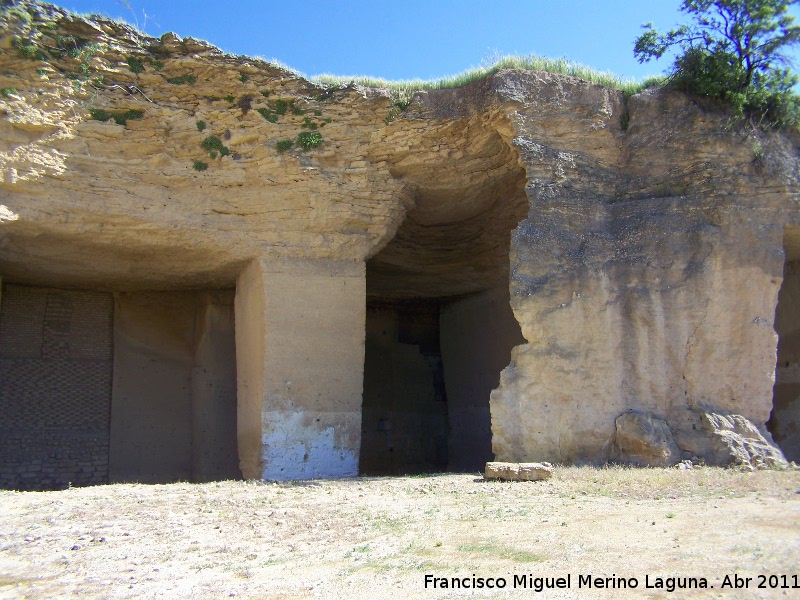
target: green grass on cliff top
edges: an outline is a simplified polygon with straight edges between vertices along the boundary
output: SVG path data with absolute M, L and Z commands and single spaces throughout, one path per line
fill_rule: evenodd
M 599 71 L 564 58 L 552 59 L 534 55 L 505 55 L 494 58 L 491 63 L 477 68 L 473 68 L 452 76 L 436 80 L 424 80 L 420 79 L 393 81 L 380 78 L 364 76 L 343 76 L 324 74 L 311 77 L 310 81 L 322 86 L 334 86 L 346 84 L 351 82 L 370 87 L 386 88 L 395 91 L 412 92 L 416 90 L 438 89 L 459 87 L 480 79 L 503 69 L 533 70 L 570 75 L 605 87 L 622 91 L 630 96 L 649 87 L 662 85 L 667 81 L 665 76 L 650 77 L 642 81 L 623 79 L 612 73 Z M 280 64 L 283 69 L 287 66 Z

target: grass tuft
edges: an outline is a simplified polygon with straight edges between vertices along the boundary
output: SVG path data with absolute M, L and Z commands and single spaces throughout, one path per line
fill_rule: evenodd
M 626 108 L 620 116 L 620 125 L 622 130 L 625 131 L 628 129 L 630 122 L 630 113 Z
M 276 123 L 278 120 L 278 115 L 273 111 L 263 107 L 261 107 L 256 110 L 262 115 L 263 118 L 272 123 Z
M 24 10 L 15 8 L 11 8 L 7 13 L 9 17 L 13 17 L 26 24 L 31 24 L 32 18 L 30 14 Z
M 290 103 L 282 99 L 277 99 L 274 104 L 274 111 L 279 115 L 285 115 L 290 105 Z
M 47 60 L 47 56 L 43 51 L 39 49 L 37 45 L 31 41 L 21 38 L 14 38 L 13 45 L 15 47 L 20 58 L 45 61 Z
M 302 149 L 306 151 L 317 147 L 323 143 L 323 136 L 317 131 L 309 131 L 305 132 L 301 132 L 297 137 L 297 143 Z
M 110 112 L 100 108 L 94 108 L 89 110 L 91 119 L 103 122 L 113 120 L 119 125 L 126 126 L 128 120 L 134 120 L 143 118 L 144 114 L 144 111 L 137 109 L 130 109 L 127 111 L 119 113 Z
M 5 87 L 5 88 L 0 89 L 0 93 L 4 98 L 8 98 L 12 95 L 17 93 L 18 92 L 16 88 L 9 87 Z
M 201 147 L 207 151 L 208 151 L 211 157 L 215 159 L 217 151 L 221 157 L 229 154 L 229 149 L 224 145 L 219 137 L 212 135 L 205 138 L 201 143 Z
M 504 545 L 496 543 L 493 539 L 487 543 L 475 544 L 467 544 L 458 546 L 458 551 L 470 554 L 482 554 L 491 555 L 516 562 L 525 563 L 533 563 L 546 561 L 547 557 L 540 554 L 533 553 L 525 550 L 520 550 Z
M 111 113 L 108 112 L 103 109 L 96 108 L 94 109 L 90 109 L 90 115 L 91 119 L 103 122 L 110 120 L 112 117 Z
M 194 84 L 197 80 L 195 76 L 191 74 L 188 74 L 180 76 L 167 79 L 167 82 L 173 84 L 177 85 L 186 84 Z
M 294 145 L 294 141 L 290 139 L 283 140 L 279 140 L 276 144 L 276 148 L 278 153 L 282 153 L 288 151 Z
M 126 126 L 128 120 L 134 120 L 143 118 L 144 114 L 144 111 L 136 109 L 131 109 L 123 113 L 117 113 L 112 115 L 113 120 L 119 125 Z
M 144 72 L 144 66 L 143 61 L 137 58 L 133 57 L 127 57 L 126 61 L 131 71 L 136 74 Z
M 206 127 L 206 122 L 203 120 L 199 120 L 196 122 L 196 126 L 199 132 L 202 132 Z
M 197 171 L 204 171 L 208 168 L 208 164 L 202 161 L 194 161 L 193 165 L 193 169 Z
M 456 75 L 433 80 L 418 79 L 393 81 L 380 78 L 361 76 L 339 76 L 323 74 L 310 78 L 312 82 L 324 87 L 340 87 L 352 83 L 395 91 L 411 93 L 418 90 L 428 90 L 460 87 L 504 69 L 511 69 L 539 71 L 569 75 L 609 88 L 619 90 L 631 95 L 653 86 L 665 84 L 666 78 L 662 76 L 650 77 L 640 81 L 625 79 L 606 71 L 599 71 L 564 58 L 552 59 L 534 55 L 508 55 L 497 57 L 491 64 L 470 69 Z
M 205 138 L 201 143 L 201 147 L 207 150 L 219 149 L 223 146 L 222 142 L 219 137 L 211 135 Z

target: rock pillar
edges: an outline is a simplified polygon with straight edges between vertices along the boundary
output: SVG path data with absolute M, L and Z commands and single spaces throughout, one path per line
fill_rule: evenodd
M 511 255 L 511 304 L 528 344 L 516 347 L 491 400 L 493 450 L 497 461 L 518 462 L 599 463 L 609 460 L 656 466 L 695 456 L 717 466 L 740 462 L 778 464 L 783 460 L 764 426 L 770 414 L 777 337 L 772 325 L 780 279 L 779 230 L 764 234 L 756 217 L 741 207 L 716 208 L 714 223 L 707 221 L 706 199 L 688 197 L 647 199 L 645 217 L 639 201 L 614 203 L 580 216 L 594 220 L 586 228 L 592 235 L 556 226 L 555 222 L 526 220 L 514 231 Z
M 277 480 L 354 476 L 358 474 L 364 357 L 366 280 L 364 263 L 350 261 L 295 259 L 255 259 L 243 270 L 238 279 L 235 303 L 238 404 L 238 442 L 241 471 L 244 477 Z

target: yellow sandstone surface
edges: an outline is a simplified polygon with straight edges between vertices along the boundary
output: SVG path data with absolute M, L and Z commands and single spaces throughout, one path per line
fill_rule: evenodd
M 79 18 L 39 4 L 32 21 L 0 18 L 0 272 L 8 282 L 117 291 L 237 288 L 237 309 L 256 330 L 237 329 L 240 456 L 248 474 L 258 474 L 269 454 L 272 414 L 294 414 L 298 440 L 313 428 L 349 468 L 357 455 L 363 346 L 363 301 L 455 297 L 509 287 L 512 310 L 526 342 L 516 347 L 491 397 L 492 443 L 497 461 L 601 462 L 610 459 L 640 463 L 617 440 L 617 418 L 626 413 L 639 413 L 670 451 L 653 453 L 672 462 L 696 456 L 717 463 L 782 460 L 765 428 L 771 410 L 778 336 L 773 326 L 785 265 L 800 260 L 800 224 L 797 137 L 738 124 L 676 92 L 650 89 L 632 97 L 565 75 L 503 70 L 459 88 L 416 92 L 405 110 L 398 109 L 390 91 L 351 84 L 326 89 L 264 61 L 225 54 L 205 42 L 169 34 L 155 40 L 108 20 Z M 340 363 L 318 341 L 286 346 L 300 331 L 288 326 L 303 310 L 346 314 L 325 334 L 347 339 Z M 288 392 L 291 356 L 315 356 L 305 390 Z M 22 56 L 19 39 L 30 39 L 53 55 L 47 60 Z M 303 149 L 299 134 L 321 135 L 318 146 Z M 269 355 L 276 338 L 290 358 Z

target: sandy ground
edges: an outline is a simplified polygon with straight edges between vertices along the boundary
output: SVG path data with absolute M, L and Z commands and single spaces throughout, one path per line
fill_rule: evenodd
M 469 474 L 288 483 L 234 482 L 158 485 L 114 485 L 41 493 L 0 491 L 0 598 L 459 598 L 464 597 L 535 598 L 800 598 L 800 471 L 745 472 L 707 468 L 687 470 L 559 468 L 550 482 L 488 482 Z M 586 578 L 625 577 L 627 589 L 618 580 L 608 581 L 611 589 L 588 587 Z M 537 577 L 570 586 L 536 592 Z M 669 589 L 671 577 L 675 585 L 706 582 L 710 589 Z M 473 576 L 506 588 L 471 588 Z M 457 577 L 462 589 L 441 589 L 442 577 L 450 586 Z

